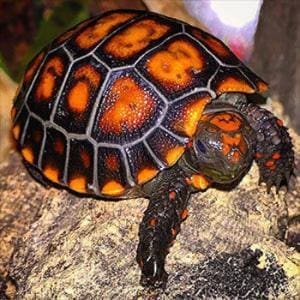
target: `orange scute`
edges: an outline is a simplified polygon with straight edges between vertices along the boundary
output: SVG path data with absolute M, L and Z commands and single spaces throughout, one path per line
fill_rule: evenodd
M 73 190 L 77 192 L 81 192 L 82 193 L 86 192 L 86 178 L 83 176 L 77 176 L 73 178 L 69 181 L 69 187 Z
M 238 130 L 241 126 L 241 121 L 235 114 L 231 113 L 220 113 L 218 114 L 209 121 L 214 125 L 218 127 L 222 130 L 230 132 L 230 131 L 234 131 Z
M 181 40 L 177 40 L 170 43 L 166 50 L 161 50 L 156 53 L 148 58 L 146 66 L 147 70 L 151 75 L 156 80 L 164 84 L 169 88 L 176 91 L 181 89 L 189 85 L 193 80 L 193 72 L 200 72 L 203 70 L 205 63 L 204 58 L 199 51 L 194 45 L 187 41 Z
M 83 113 L 86 109 L 88 104 L 89 96 L 89 87 L 87 83 L 79 80 L 69 92 L 67 99 L 68 101 L 68 107 L 75 113 Z
M 29 147 L 24 147 L 21 151 L 22 154 L 24 158 L 27 162 L 32 163 L 34 162 L 34 155 L 32 149 Z
M 79 34 L 75 40 L 76 44 L 83 49 L 87 49 L 94 46 L 98 43 L 116 26 L 121 24 L 134 17 L 137 14 L 131 13 L 114 13 L 100 19 L 95 25 L 88 27 Z
M 54 57 L 48 61 L 39 79 L 39 82 L 36 91 L 36 97 L 38 101 L 44 100 L 48 101 L 52 100 L 52 95 L 54 94 L 54 90 L 57 77 L 58 77 L 62 76 L 64 68 L 63 62 L 61 58 L 57 56 L 58 57 Z
M 227 92 L 235 92 L 254 93 L 255 91 L 255 89 L 249 84 L 245 81 L 244 80 L 233 77 L 227 76 L 229 77 L 225 77 L 217 87 L 217 94 L 219 94 Z
M 152 113 L 154 112 L 156 103 L 149 93 L 143 90 L 143 88 L 131 78 L 127 77 L 123 77 L 116 80 L 112 86 L 105 100 L 107 104 L 108 104 L 99 120 L 99 128 L 106 133 L 121 134 L 125 129 L 131 132 L 142 127 L 145 122 L 150 118 Z
M 206 96 L 208 97 L 202 97 L 197 99 L 191 103 L 182 108 L 181 117 L 176 120 L 175 129 L 186 134 L 187 136 L 192 137 L 193 137 L 196 131 L 198 123 L 202 115 L 202 113 L 206 105 L 210 101 L 210 97 Z
M 120 167 L 119 162 L 119 160 L 117 156 L 113 154 L 108 155 L 105 159 L 105 166 L 108 170 L 113 171 L 118 171 L 119 167 Z
M 120 59 L 129 58 L 136 54 L 150 44 L 150 42 L 156 40 L 160 38 L 169 31 L 170 27 L 166 25 L 162 24 L 157 21 L 149 19 L 145 19 L 137 22 L 131 25 L 124 30 L 113 37 L 105 46 L 105 51 L 109 54 L 115 57 Z
M 137 179 L 138 184 L 141 184 L 146 182 L 153 178 L 157 175 L 158 171 L 158 170 L 154 168 L 146 167 L 138 172 Z
M 173 148 L 168 151 L 165 158 L 167 162 L 170 166 L 176 163 L 179 158 L 181 157 L 185 150 L 186 149 L 182 146 L 178 146 Z
M 189 183 L 195 188 L 199 190 L 203 190 L 207 189 L 210 184 L 210 182 L 203 176 L 199 174 L 193 174 L 189 179 Z
M 46 177 L 53 182 L 58 183 L 59 181 L 59 170 L 56 168 L 52 166 L 48 165 L 49 166 L 45 166 L 43 170 L 43 173 L 45 176 Z
M 229 50 L 223 43 L 212 37 L 208 36 L 206 39 L 202 39 L 203 42 L 209 46 L 211 50 L 222 58 L 226 58 L 231 56 L 232 54 Z
M 20 125 L 18 125 L 18 124 L 14 126 L 12 130 L 13 136 L 15 139 L 16 140 L 18 140 L 19 139 L 21 130 Z
M 73 87 L 70 90 L 67 97 L 68 106 L 72 112 L 77 113 L 83 113 L 88 107 L 88 102 L 90 97 L 91 89 L 96 89 L 101 81 L 101 76 L 93 66 L 89 65 L 84 65 L 77 69 L 72 77 L 72 79 L 75 83 Z
M 36 72 L 44 57 L 44 53 L 43 52 L 39 54 L 30 65 L 29 69 L 26 70 L 24 77 L 24 81 L 27 82 L 32 79 L 33 76 Z
M 11 119 L 14 119 L 16 115 L 17 112 L 15 107 L 12 107 L 11 112 Z
M 112 181 L 107 182 L 103 187 L 101 191 L 104 195 L 115 196 L 117 196 L 123 194 L 125 190 L 124 186 L 122 185 L 118 182 L 114 180 L 110 180 Z
M 264 83 L 266 82 L 260 81 L 256 84 L 258 88 L 259 93 L 260 92 L 264 92 L 268 90 L 268 84 Z
M 91 164 L 91 160 L 90 156 L 86 151 L 82 150 L 81 152 L 80 150 L 80 156 L 82 163 L 85 168 L 89 168 Z
M 54 142 L 53 149 L 54 147 L 54 151 L 61 155 L 64 153 L 65 147 L 63 140 L 61 138 L 57 138 Z

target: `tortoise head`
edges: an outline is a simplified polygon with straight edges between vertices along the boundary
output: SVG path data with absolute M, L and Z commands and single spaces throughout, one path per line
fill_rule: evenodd
M 203 115 L 198 125 L 197 131 L 193 141 L 193 145 L 187 153 L 187 162 L 193 169 L 205 176 L 213 182 L 223 184 L 227 184 L 235 181 L 241 177 L 249 168 L 254 157 L 255 137 L 253 130 L 243 116 L 239 113 L 228 109 L 228 106 L 224 107 L 212 106 L 204 111 Z

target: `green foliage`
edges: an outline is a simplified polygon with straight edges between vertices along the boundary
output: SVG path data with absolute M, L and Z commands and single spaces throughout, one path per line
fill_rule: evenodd
M 13 74 L 9 73 L 13 79 L 19 81 L 27 65 L 34 56 L 45 46 L 50 42 L 57 36 L 73 26 L 77 24 L 83 20 L 89 17 L 89 14 L 87 5 L 89 1 L 77 0 L 60 1 L 59 4 L 50 10 L 42 10 L 42 1 L 35 0 L 35 9 L 41 10 L 41 14 L 37 15 L 38 19 L 38 29 L 34 39 L 30 46 L 28 51 L 22 60 L 18 69 L 18 74 Z M 0 68 L 4 64 L 0 53 Z

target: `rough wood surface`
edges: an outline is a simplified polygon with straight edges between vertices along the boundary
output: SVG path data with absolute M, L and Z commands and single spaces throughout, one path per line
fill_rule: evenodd
M 147 299 L 158 296 L 139 286 L 140 271 L 134 259 L 138 240 L 138 226 L 148 202 L 144 199 L 127 200 L 118 202 L 100 201 L 89 198 L 81 199 L 63 190 L 46 189 L 34 181 L 27 173 L 17 153 L 12 152 L 9 159 L 0 165 L 0 280 L 0 296 L 15 299 L 103 299 Z M 244 280 L 248 283 L 241 291 L 245 294 L 254 289 L 260 291 L 262 296 L 279 295 L 291 300 L 300 290 L 300 257 L 294 248 L 287 246 L 282 239 L 286 234 L 288 216 L 299 216 L 300 182 L 299 178 L 293 180 L 292 189 L 287 195 L 282 189 L 277 196 L 274 190 L 268 196 L 264 186 L 257 186 L 257 168 L 254 164 L 250 172 L 233 191 L 218 191 L 214 189 L 193 196 L 190 202 L 189 215 L 167 259 L 167 269 L 170 274 L 170 279 L 166 291 L 157 291 L 162 299 L 186 299 L 191 295 L 234 296 L 239 287 L 233 287 Z M 263 255 L 256 261 L 255 254 L 240 253 L 249 246 L 263 250 Z M 205 286 L 201 280 L 206 276 L 213 277 L 213 286 Z M 300 147 L 299 137 L 290 129 L 298 154 Z M 280 116 L 280 105 L 274 104 L 275 111 Z M 241 280 L 235 282 L 236 274 L 240 274 Z M 249 274 L 245 271 L 250 265 Z

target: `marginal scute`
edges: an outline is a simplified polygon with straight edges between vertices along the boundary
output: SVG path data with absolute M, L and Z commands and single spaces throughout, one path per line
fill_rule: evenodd
M 73 176 L 75 177 L 71 178 L 68 184 L 70 189 L 71 189 L 77 192 L 82 193 L 86 192 L 86 178 L 83 176 Z
M 216 83 L 216 91 L 218 95 L 223 93 L 230 92 L 237 92 L 250 93 L 254 93 L 255 91 L 254 87 L 244 79 L 241 77 L 239 78 L 235 76 L 226 75 L 228 76 L 224 76 L 224 78 Z
M 43 173 L 45 177 L 46 177 L 51 181 L 55 183 L 59 183 L 59 170 L 51 165 L 46 165 L 43 169 Z
M 34 155 L 32 149 L 29 147 L 24 147 L 21 151 L 22 155 L 26 161 L 32 164 L 34 161 Z
M 185 147 L 183 146 L 178 146 L 173 148 L 172 148 L 167 151 L 165 155 L 165 159 L 169 166 L 171 166 L 175 164 L 180 157 L 181 157 L 185 150 Z
M 197 129 L 197 126 L 200 119 L 202 115 L 202 113 L 205 107 L 209 102 L 211 97 L 209 96 L 200 96 L 189 102 L 187 101 L 186 105 L 183 105 L 178 113 L 179 114 L 174 121 L 173 129 L 179 133 L 189 137 L 193 137 Z
M 151 19 L 143 19 L 129 26 L 122 31 L 118 33 L 114 36 L 106 43 L 104 47 L 104 51 L 115 58 L 120 59 L 127 59 L 135 55 L 148 46 L 151 42 L 156 40 L 162 37 L 170 30 L 170 26 L 167 25 L 155 20 Z
M 108 34 L 115 28 L 120 25 L 133 18 L 137 14 L 133 13 L 120 13 L 116 12 L 118 13 L 113 13 L 109 15 L 105 16 L 97 21 L 96 24 L 90 26 L 85 29 L 76 37 L 75 42 L 79 48 L 84 49 L 88 49 L 94 46 L 98 43 Z
M 156 176 L 158 174 L 159 170 L 154 168 L 144 167 L 146 168 L 141 169 L 138 174 L 137 177 L 137 182 L 138 184 L 142 184 L 150 180 Z
M 125 187 L 123 186 L 118 182 L 114 180 L 111 180 L 104 185 L 101 190 L 101 193 L 107 196 L 119 196 L 123 194 L 125 190 Z
M 45 56 L 45 54 L 46 53 L 42 52 L 38 54 L 29 65 L 29 66 L 26 71 L 24 77 L 24 82 L 27 83 L 32 79 L 39 67 L 42 61 Z
M 56 84 L 57 78 L 62 76 L 65 67 L 63 62 L 61 58 L 59 56 L 55 56 L 53 57 L 47 61 L 39 78 L 38 86 L 37 87 L 35 92 L 35 96 L 37 101 L 52 101 L 53 99 L 54 89 Z
M 190 27 L 188 31 L 191 35 L 192 35 L 198 40 L 214 54 L 212 55 L 216 55 L 219 59 L 225 63 L 230 64 L 236 65 L 239 64 L 239 60 L 230 50 L 223 42 L 217 39 L 211 35 L 199 29 L 193 28 L 190 31 Z

